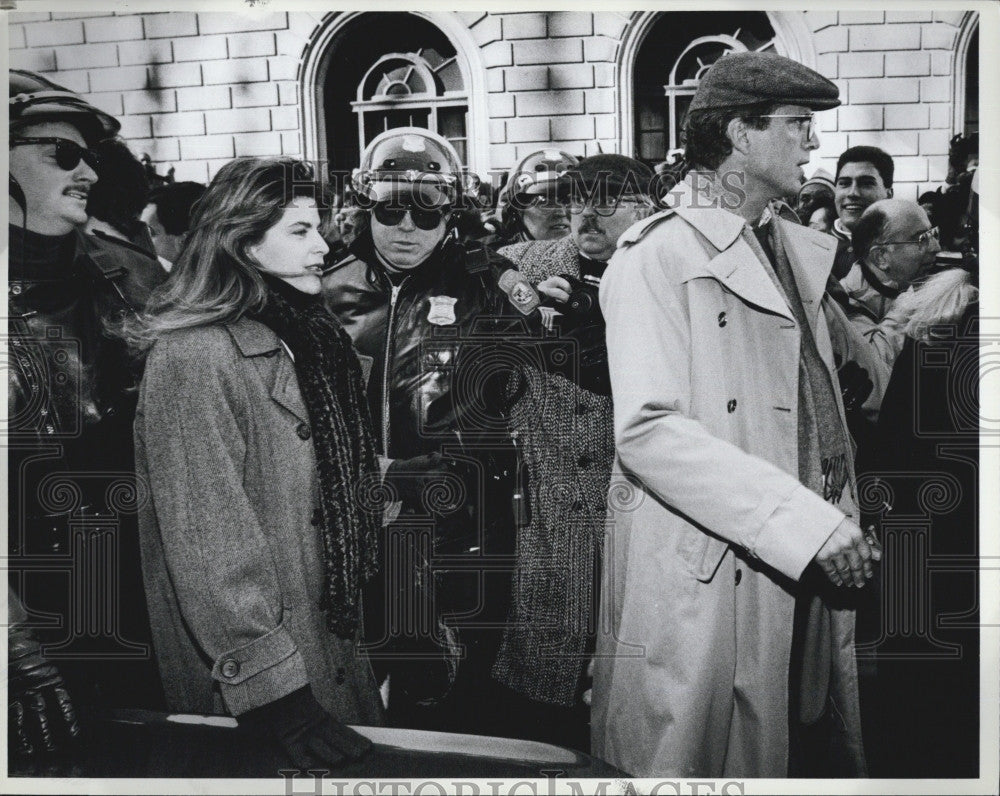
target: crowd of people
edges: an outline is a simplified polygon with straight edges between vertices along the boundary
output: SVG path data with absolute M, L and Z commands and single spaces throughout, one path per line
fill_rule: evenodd
M 53 754 L 87 731 L 73 706 L 130 707 L 231 716 L 302 769 L 330 768 L 365 755 L 372 742 L 348 725 L 407 727 L 539 740 L 588 751 L 633 776 L 972 776 L 976 770 L 978 670 L 974 565 L 931 582 L 903 576 L 915 521 L 925 549 L 975 561 L 978 391 L 965 374 L 977 352 L 977 140 L 956 138 L 948 188 L 914 202 L 893 198 L 893 158 L 875 146 L 854 146 L 806 180 L 802 168 L 819 145 L 814 114 L 840 105 L 837 86 L 808 67 L 770 53 L 733 53 L 704 75 L 686 115 L 683 156 L 658 169 L 623 154 L 576 157 L 551 144 L 516 163 L 495 198 L 467 173 L 449 141 L 424 128 L 390 128 L 366 145 L 347 196 L 332 196 L 310 164 L 290 158 L 236 158 L 205 185 L 158 180 L 117 135 L 119 121 L 40 75 L 12 69 L 10 80 L 10 704 L 9 747 L 14 758 Z M 892 648 L 894 612 L 928 596 L 930 606 L 965 620 L 929 636 L 944 656 Z M 928 478 L 958 483 L 959 506 L 924 519 Z

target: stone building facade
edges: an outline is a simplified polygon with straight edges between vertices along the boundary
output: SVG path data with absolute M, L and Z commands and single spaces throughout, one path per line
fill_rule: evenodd
M 552 142 L 571 153 L 621 152 L 659 161 L 676 141 L 678 124 L 701 71 L 727 49 L 771 49 L 812 66 L 839 84 L 844 106 L 818 116 L 821 145 L 806 173 L 821 165 L 832 171 L 837 155 L 848 146 L 874 143 L 896 159 L 897 196 L 911 199 L 945 180 L 949 138 L 978 127 L 978 14 L 956 2 L 929 10 L 702 12 L 634 11 L 332 13 L 247 8 L 247 12 L 12 12 L 8 17 L 10 67 L 42 71 L 122 120 L 122 134 L 137 154 L 148 153 L 162 174 L 171 165 L 178 180 L 207 181 L 225 161 L 240 155 L 299 155 L 349 172 L 363 143 L 385 128 L 408 122 L 436 128 L 455 142 L 470 168 L 484 176 L 507 169 L 526 153 Z

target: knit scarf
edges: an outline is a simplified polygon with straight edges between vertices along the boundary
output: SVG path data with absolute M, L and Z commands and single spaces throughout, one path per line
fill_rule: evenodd
M 758 230 L 758 238 L 772 267 L 773 277 L 786 299 L 801 332 L 799 372 L 799 405 L 798 420 L 799 480 L 807 487 L 835 505 L 840 501 L 850 477 L 849 462 L 851 457 L 850 442 L 841 422 L 836 396 L 839 385 L 832 383 L 829 373 L 819 354 L 786 251 L 778 222 L 774 219 Z
M 249 316 L 272 329 L 292 352 L 298 383 L 311 421 L 313 445 L 317 462 L 325 579 L 322 602 L 329 629 L 341 638 L 355 638 L 359 625 L 361 586 L 377 572 L 381 516 L 359 500 L 359 492 L 371 476 L 379 473 L 374 434 L 359 363 L 352 349 L 352 341 L 337 320 L 326 309 L 320 297 L 305 294 L 281 280 L 265 275 L 269 295 L 264 309 Z

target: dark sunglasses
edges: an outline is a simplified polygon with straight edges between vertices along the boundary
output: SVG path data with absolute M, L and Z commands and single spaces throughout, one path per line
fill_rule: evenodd
M 427 231 L 434 229 L 440 224 L 446 213 L 451 209 L 447 206 L 430 209 L 421 207 L 409 202 L 402 202 L 398 197 L 387 201 L 374 203 L 373 211 L 376 221 L 385 226 L 398 226 L 408 212 L 416 228 Z
M 55 159 L 58 166 L 65 171 L 71 171 L 77 168 L 82 159 L 90 168 L 96 171 L 100 164 L 100 158 L 98 154 L 89 149 L 81 147 L 76 143 L 68 139 L 52 137 L 23 137 L 10 140 L 10 147 L 25 145 L 55 144 Z

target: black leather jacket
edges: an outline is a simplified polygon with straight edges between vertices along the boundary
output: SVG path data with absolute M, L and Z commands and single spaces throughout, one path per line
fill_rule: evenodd
M 368 387 L 372 416 L 385 455 L 391 458 L 407 458 L 456 446 L 468 449 L 487 440 L 502 441 L 507 437 L 505 411 L 519 374 L 519 365 L 558 359 L 558 342 L 545 337 L 538 312 L 526 317 L 518 312 L 496 284 L 495 268 L 513 267 L 504 257 L 481 247 L 470 250 L 448 237 L 424 264 L 392 282 L 375 254 L 370 234 L 364 234 L 351 246 L 351 254 L 324 277 L 323 288 L 327 305 L 343 324 L 360 355 L 371 365 Z
M 77 232 L 66 239 L 56 264 L 40 268 L 21 257 L 21 229 L 12 227 L 8 292 L 8 326 L 11 367 L 8 372 L 9 420 L 7 439 L 10 468 L 8 516 L 10 568 L 21 573 L 15 587 L 29 611 L 48 611 L 62 617 L 41 634 L 44 641 L 57 644 L 67 659 L 122 655 L 152 661 L 149 651 L 140 646 L 148 637 L 134 523 L 136 498 L 143 494 L 134 485 L 132 426 L 141 371 L 121 340 L 108 331 L 124 316 L 142 310 L 150 293 L 167 276 L 156 260 L 127 247 Z M 96 617 L 103 610 L 90 599 L 111 600 L 121 622 L 109 632 L 110 616 Z M 111 683 L 121 695 L 140 684 L 123 682 Z M 84 691 L 95 682 L 88 674 L 83 685 L 73 683 L 72 670 L 66 678 Z

